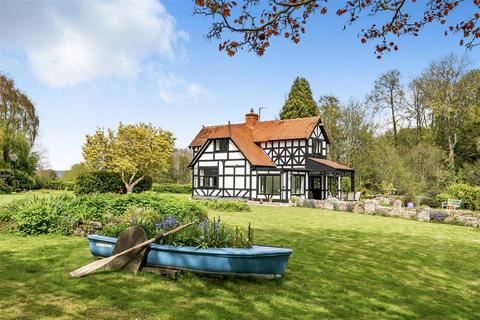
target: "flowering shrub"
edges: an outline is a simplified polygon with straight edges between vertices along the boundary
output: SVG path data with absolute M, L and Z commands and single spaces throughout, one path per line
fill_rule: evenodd
M 201 248 L 205 248 L 212 247 L 216 248 L 223 247 L 246 248 L 251 247 L 252 239 L 247 237 L 246 233 L 238 228 L 232 228 L 225 225 L 220 218 L 211 220 L 205 219 L 198 221 L 193 225 L 179 232 L 166 237 L 161 240 L 163 244 L 169 244 L 177 246 L 193 246 Z M 186 221 L 182 221 L 174 215 L 166 215 L 152 223 L 152 221 L 133 219 L 128 223 L 122 222 L 118 224 L 109 226 L 102 231 L 103 235 L 117 237 L 120 232 L 132 225 L 141 227 L 145 230 L 148 237 L 151 238 L 159 234 L 164 233 L 186 223 Z
M 220 217 L 217 219 L 205 219 L 186 229 L 179 233 L 169 236 L 163 240 L 163 243 L 177 245 L 195 246 L 202 248 L 215 247 L 213 248 L 226 247 L 231 247 L 240 248 L 251 247 L 252 241 L 238 227 L 234 229 L 227 226 L 221 221 Z M 168 216 L 157 225 L 157 232 L 162 233 L 172 229 L 180 225 L 175 216 Z

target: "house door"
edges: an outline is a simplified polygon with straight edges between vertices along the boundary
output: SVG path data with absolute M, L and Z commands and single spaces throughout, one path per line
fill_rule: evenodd
M 323 199 L 322 194 L 323 189 L 322 187 L 322 183 L 323 177 L 319 176 L 310 176 L 310 189 L 312 193 L 312 198 L 320 200 Z

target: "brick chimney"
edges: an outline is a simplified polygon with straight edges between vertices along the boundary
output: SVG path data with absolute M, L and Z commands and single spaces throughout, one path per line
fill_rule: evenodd
M 259 115 L 256 113 L 255 113 L 253 108 L 251 108 L 249 113 L 246 114 L 245 119 L 245 123 L 248 128 L 252 129 L 256 124 L 259 120 Z

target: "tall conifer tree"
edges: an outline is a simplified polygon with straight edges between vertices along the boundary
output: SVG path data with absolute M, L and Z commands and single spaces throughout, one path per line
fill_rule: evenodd
M 280 117 L 282 120 L 287 119 L 301 118 L 310 117 L 318 115 L 318 108 L 316 103 L 314 99 L 308 82 L 305 78 L 297 77 L 294 81 L 288 96 L 287 100 L 286 100 L 280 113 Z

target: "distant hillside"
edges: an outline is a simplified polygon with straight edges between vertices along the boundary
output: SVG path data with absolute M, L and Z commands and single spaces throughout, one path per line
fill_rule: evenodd
M 66 171 L 67 170 L 57 170 L 55 171 L 57 176 L 57 177 L 61 178 L 64 174 Z

